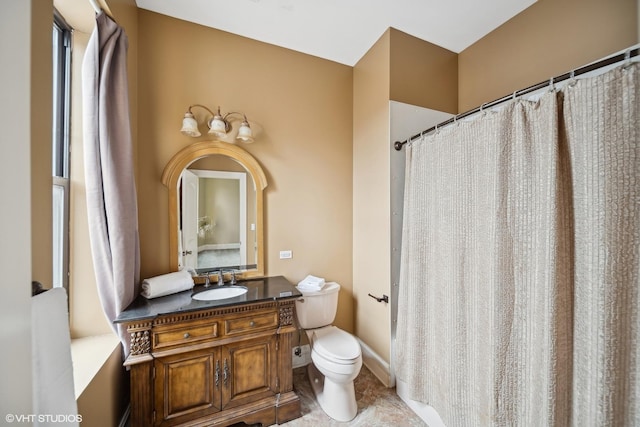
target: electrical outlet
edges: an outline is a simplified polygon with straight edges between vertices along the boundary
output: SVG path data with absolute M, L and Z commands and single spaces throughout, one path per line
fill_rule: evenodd
M 292 251 L 290 250 L 282 250 L 284 251 L 280 251 L 279 256 L 280 259 L 291 259 L 292 257 Z

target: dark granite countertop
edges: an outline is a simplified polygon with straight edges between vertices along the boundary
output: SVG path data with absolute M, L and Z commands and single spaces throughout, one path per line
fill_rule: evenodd
M 151 319 L 161 315 L 181 313 L 255 302 L 302 297 L 302 295 L 292 283 L 282 276 L 276 276 L 238 281 L 237 285 L 246 286 L 249 290 L 241 296 L 219 300 L 205 301 L 199 301 L 191 298 L 193 294 L 199 292 L 216 287 L 215 284 L 206 289 L 203 285 L 196 285 L 193 289 L 153 299 L 149 299 L 139 296 L 115 319 L 114 323 L 121 323 Z

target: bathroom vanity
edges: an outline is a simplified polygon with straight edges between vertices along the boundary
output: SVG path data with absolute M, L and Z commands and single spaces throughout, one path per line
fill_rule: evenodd
M 125 362 L 131 373 L 131 426 L 194 426 L 217 425 L 224 426 L 240 422 L 248 424 L 260 423 L 264 426 L 283 423 L 301 416 L 300 400 L 293 390 L 292 369 L 292 338 L 297 331 L 294 325 L 295 300 L 302 295 L 285 277 L 251 278 L 238 284 L 247 287 L 247 293 L 236 297 L 207 301 L 194 300 L 192 294 L 207 290 L 202 286 L 196 286 L 194 290 L 149 300 L 139 296 L 116 320 L 131 335 L 130 353 Z

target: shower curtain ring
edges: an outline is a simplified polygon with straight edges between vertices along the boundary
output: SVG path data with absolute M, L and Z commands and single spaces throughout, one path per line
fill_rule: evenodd
M 550 78 L 549 83 L 549 90 L 550 92 L 554 92 L 555 91 L 554 78 Z
M 575 70 L 571 70 L 570 75 L 570 79 L 569 86 L 571 87 L 575 86 L 577 82 L 575 78 Z
M 622 68 L 625 71 L 630 67 L 632 63 L 631 58 L 631 51 L 632 50 L 628 49 L 625 51 L 624 60 L 624 64 Z

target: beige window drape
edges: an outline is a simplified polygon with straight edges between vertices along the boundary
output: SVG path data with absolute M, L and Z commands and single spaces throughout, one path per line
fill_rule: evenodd
M 640 260 L 640 165 L 638 64 L 631 64 L 542 95 L 537 101 L 516 100 L 497 111 L 486 111 L 470 121 L 449 126 L 407 146 L 405 198 L 397 332 L 394 364 L 397 377 L 408 384 L 412 398 L 435 407 L 447 426 L 564 426 L 639 425 L 640 327 L 638 288 Z
M 83 137 L 87 208 L 91 249 L 99 297 L 106 317 L 111 323 L 139 294 L 139 275 L 140 265 L 137 206 L 133 161 L 133 151 L 130 127 L 127 70 L 127 37 L 123 28 L 105 14 L 101 13 L 96 16 L 96 26 L 89 40 L 83 63 Z M 128 336 L 125 331 L 113 326 L 120 336 L 125 354 L 128 354 Z

